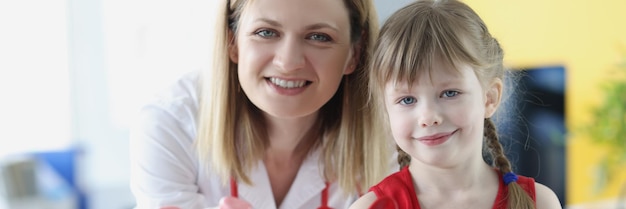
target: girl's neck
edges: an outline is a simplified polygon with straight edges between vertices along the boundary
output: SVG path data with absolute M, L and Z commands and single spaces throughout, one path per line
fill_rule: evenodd
M 471 161 L 448 167 L 438 167 L 431 165 L 425 164 L 416 159 L 413 158 L 409 167 L 415 188 L 419 194 L 419 192 L 433 192 L 447 194 L 445 193 L 469 191 L 478 187 L 483 187 L 491 182 L 491 183 L 498 182 L 493 180 L 498 178 L 492 167 L 487 164 L 483 161 L 481 155 L 480 160 L 469 160 Z

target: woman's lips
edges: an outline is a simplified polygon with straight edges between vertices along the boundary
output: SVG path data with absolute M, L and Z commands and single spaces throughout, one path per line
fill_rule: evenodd
M 307 80 L 291 80 L 276 78 L 269 77 L 265 79 L 267 80 L 266 81 L 269 86 L 275 92 L 280 95 L 287 96 L 294 96 L 302 93 L 310 86 L 311 82 Z

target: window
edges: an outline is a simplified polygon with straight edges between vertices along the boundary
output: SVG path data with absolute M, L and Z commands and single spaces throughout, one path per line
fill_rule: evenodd
M 0 138 L 3 142 L 0 146 L 0 158 L 7 155 L 31 151 L 55 149 L 67 146 L 72 142 L 71 134 L 70 91 L 68 60 L 68 34 L 67 5 L 67 1 L 28 0 L 30 1 L 0 1 L 0 27 L 2 31 L 0 35 L 0 96 L 2 100 L 0 104 Z

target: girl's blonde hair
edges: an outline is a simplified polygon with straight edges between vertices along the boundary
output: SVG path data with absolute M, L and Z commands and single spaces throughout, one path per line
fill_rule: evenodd
M 497 40 L 491 35 L 482 19 L 468 5 L 456 0 L 420 0 L 406 6 L 390 16 L 381 29 L 380 34 L 375 46 L 372 60 L 370 82 L 373 107 L 378 110 L 383 121 L 388 121 L 382 97 L 385 85 L 389 82 L 404 82 L 411 84 L 426 71 L 437 70 L 432 68 L 432 64 L 435 58 L 442 57 L 447 62 L 456 67 L 461 63 L 470 64 L 484 88 L 497 78 L 503 80 L 504 75 L 503 58 L 503 52 Z M 493 159 L 493 166 L 499 169 L 502 174 L 512 171 L 511 165 L 504 153 L 496 133 L 496 129 L 490 118 L 484 120 L 484 149 Z M 534 201 L 516 182 L 508 184 L 508 208 L 514 209 L 527 208 L 535 208 Z M 398 160 L 401 167 L 407 166 L 412 158 L 398 147 Z M 390 132 L 388 124 L 386 132 Z
M 330 181 L 338 181 L 342 190 L 347 193 L 361 192 L 382 179 L 388 172 L 388 142 L 377 129 L 382 126 L 373 119 L 371 108 L 367 106 L 368 72 L 365 66 L 371 55 L 371 47 L 378 33 L 377 17 L 371 0 L 344 0 L 349 15 L 350 23 L 351 41 L 354 49 L 358 50 L 356 54 L 358 61 L 355 72 L 345 75 L 336 93 L 320 110 L 317 122 L 307 136 L 316 140 L 303 140 L 296 149 L 308 154 L 317 148 L 321 149 L 322 156 L 321 163 L 325 178 Z M 230 61 L 227 50 L 232 41 L 229 37 L 236 37 L 240 16 L 252 0 L 222 0 L 219 4 L 219 11 L 215 28 L 215 45 L 213 51 L 212 69 L 207 70 L 202 77 L 199 118 L 196 146 L 201 166 L 213 169 L 222 179 L 225 184 L 230 177 L 251 185 L 249 172 L 263 157 L 269 143 L 264 120 L 260 110 L 250 102 L 239 86 L 236 64 Z

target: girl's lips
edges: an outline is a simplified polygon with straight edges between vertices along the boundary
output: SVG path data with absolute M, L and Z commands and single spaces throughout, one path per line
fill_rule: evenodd
M 435 135 L 426 136 L 418 138 L 416 139 L 419 141 L 429 146 L 435 146 L 443 143 L 447 141 L 456 131 L 456 130 L 452 132 L 433 134 Z

